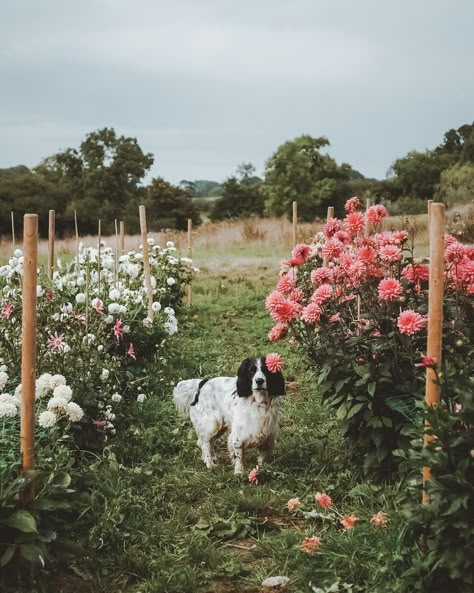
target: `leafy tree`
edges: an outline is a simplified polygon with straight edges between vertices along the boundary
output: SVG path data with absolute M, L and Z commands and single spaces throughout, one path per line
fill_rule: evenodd
M 144 203 L 147 208 L 147 221 L 150 229 L 158 231 L 164 228 L 175 228 L 181 230 L 187 230 L 187 220 L 192 219 L 193 225 L 198 226 L 201 222 L 199 213 L 192 200 L 190 194 L 180 187 L 175 186 L 166 181 L 163 178 L 159 177 L 152 180 L 150 184 L 146 189 L 144 199 Z M 135 221 L 137 217 L 136 210 L 133 214 Z
M 262 216 L 264 211 L 264 197 L 261 191 L 258 183 L 250 183 L 246 180 L 239 181 L 234 175 L 228 179 L 222 186 L 222 197 L 214 202 L 210 215 L 211 220 L 222 220 L 228 218 L 248 217 L 253 215 Z
M 346 164 L 338 166 L 335 160 L 327 154 L 323 154 L 321 150 L 329 145 L 328 139 L 324 137 L 312 137 L 308 135 L 303 135 L 293 140 L 286 142 L 279 147 L 266 163 L 265 180 L 262 190 L 266 198 L 265 206 L 267 213 L 277 216 L 286 215 L 290 217 L 293 199 L 298 201 L 298 214 L 304 220 L 311 220 L 318 215 L 323 215 L 328 204 L 339 208 L 349 195 L 342 195 L 343 183 L 362 175 Z
M 470 203 L 474 198 L 474 163 L 466 163 L 464 164 L 458 164 L 442 172 L 439 187 L 435 197 L 436 201 L 443 201 L 449 206 L 460 203 Z

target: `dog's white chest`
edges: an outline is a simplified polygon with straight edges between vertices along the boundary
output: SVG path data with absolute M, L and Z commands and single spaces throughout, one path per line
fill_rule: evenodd
M 277 436 L 278 428 L 281 410 L 281 405 L 280 398 L 273 399 L 270 403 L 266 405 L 258 404 L 253 398 L 240 398 L 236 403 L 233 422 L 233 433 L 238 435 L 240 441 L 247 446 L 257 446 L 264 441 L 271 435 Z

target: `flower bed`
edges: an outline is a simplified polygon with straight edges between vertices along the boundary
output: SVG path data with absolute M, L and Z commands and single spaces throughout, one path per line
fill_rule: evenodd
M 58 489 L 55 477 L 59 471 L 61 487 L 66 490 L 70 480 L 64 473 L 73 463 L 73 452 L 78 449 L 100 451 L 106 442 L 126 426 L 130 412 L 142 405 L 146 398 L 167 387 L 166 363 L 167 340 L 179 330 L 176 311 L 180 307 L 186 284 L 190 283 L 197 270 L 189 258 L 180 257 L 171 241 L 162 249 L 149 240 L 149 249 L 153 298 L 153 319 L 148 316 L 147 297 L 144 284 L 143 253 L 131 251 L 116 262 L 112 250 L 106 247 L 101 250 L 100 267 L 98 249 L 81 246 L 77 257 L 67 264 L 58 259 L 51 283 L 40 270 L 37 294 L 38 334 L 37 345 L 36 418 L 36 444 L 37 466 L 43 474 L 45 486 L 37 486 L 37 495 L 29 511 L 22 509 L 19 516 L 18 496 L 27 482 L 18 479 L 21 395 L 21 286 L 23 270 L 23 256 L 20 250 L 0 270 L 0 416 L 1 446 L 0 479 L 7 487 L 0 490 L 0 526 L 5 529 L 6 539 L 0 538 L 0 563 L 5 564 L 19 556 L 31 561 L 44 563 L 47 540 L 39 533 L 43 512 L 56 507 L 51 503 L 38 507 L 38 498 L 54 496 Z M 153 373 L 147 372 L 146 365 L 153 361 Z M 41 482 L 40 474 L 33 473 L 30 478 Z
M 406 231 L 380 231 L 379 227 L 387 213 L 383 206 L 372 206 L 365 215 L 358 211 L 359 199 L 351 198 L 346 204 L 347 215 L 344 220 L 330 219 L 309 245 L 296 245 L 290 259 L 283 261 L 277 288 L 266 298 L 266 307 L 276 324 L 269 333 L 269 340 L 276 341 L 287 338 L 305 357 L 315 372 L 320 395 L 335 410 L 356 457 L 367 470 L 376 470 L 380 475 L 395 469 L 393 450 L 408 446 L 406 427 L 419 420 L 416 403 L 422 401 L 426 378 L 420 367 L 434 363 L 422 358 L 426 345 L 429 267 L 427 260 L 414 258 L 414 238 Z M 474 282 L 474 247 L 461 244 L 453 237 L 445 235 L 445 291 L 443 337 L 443 356 L 454 368 L 462 366 L 472 339 Z M 449 409 L 454 410 L 456 401 L 446 396 Z M 374 233 L 370 235 L 365 232 L 367 224 Z

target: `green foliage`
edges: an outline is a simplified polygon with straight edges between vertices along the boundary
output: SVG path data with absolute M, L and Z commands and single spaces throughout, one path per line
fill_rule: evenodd
M 445 203 L 449 206 L 471 203 L 474 198 L 474 163 L 465 163 L 467 164 L 455 165 L 442 172 L 441 177 L 440 184 L 435 196 L 436 201 L 441 201 Z
M 268 214 L 276 216 L 291 216 L 292 204 L 294 200 L 298 200 L 298 215 L 302 220 L 309 221 L 324 214 L 326 207 L 330 205 L 337 207 L 341 206 L 341 199 L 347 199 L 348 195 L 340 195 L 345 189 L 343 183 L 352 180 L 359 180 L 362 176 L 351 169 L 349 165 L 345 164 L 338 166 L 335 160 L 327 154 L 323 154 L 321 150 L 329 145 L 328 139 L 324 137 L 312 137 L 308 135 L 303 135 L 293 140 L 286 142 L 279 147 L 266 163 L 265 180 L 262 190 L 266 198 L 265 207 Z
M 162 178 L 154 178 L 145 191 L 145 197 L 143 202 L 147 207 L 147 224 L 150 229 L 159 230 L 166 228 L 172 228 L 180 230 L 187 230 L 187 220 L 191 218 L 194 226 L 198 226 L 201 222 L 199 213 L 189 192 L 171 184 Z M 136 211 L 132 215 L 136 220 Z
M 400 215 L 398 216 L 408 215 L 425 214 L 427 210 L 427 205 L 426 201 L 419 198 L 407 196 L 402 196 L 398 200 L 389 202 L 387 203 L 387 207 L 393 216 Z
M 244 178 L 240 181 L 235 177 L 231 177 L 222 185 L 222 197 L 216 200 L 213 204 L 210 214 L 210 218 L 214 221 L 232 218 L 247 217 L 253 215 L 263 216 L 264 206 L 264 198 L 259 186 L 259 183 L 252 180 Z
M 411 451 L 401 456 L 414 471 L 414 479 L 405 501 L 405 512 L 409 527 L 406 533 L 403 554 L 406 562 L 410 567 L 403 576 L 410 591 L 440 593 L 447 591 L 455 593 L 470 593 L 474 587 L 474 574 L 472 570 L 474 554 L 474 382 L 472 374 L 472 362 L 474 355 L 474 347 L 470 346 L 463 354 L 462 360 L 445 365 L 442 380 L 443 403 L 435 408 L 426 408 L 423 414 L 431 440 L 424 449 L 420 438 L 413 440 Z M 420 501 L 420 481 L 421 469 L 425 466 L 431 468 L 432 479 L 427 484 L 428 504 L 423 505 Z M 414 545 L 418 540 L 421 545 L 417 550 Z

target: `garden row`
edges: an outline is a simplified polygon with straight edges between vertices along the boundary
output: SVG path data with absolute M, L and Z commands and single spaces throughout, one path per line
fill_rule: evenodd
M 440 231 L 441 287 L 444 283 L 444 303 L 440 309 L 439 336 L 430 357 L 426 351 L 430 278 L 435 279 L 434 262 L 416 256 L 413 232 L 381 230 L 387 211 L 378 204 L 361 213 L 359 198 L 351 198 L 345 205 L 346 217 L 340 220 L 329 215 L 323 230 L 316 235 L 310 244 L 296 244 L 291 257 L 283 262 L 277 287 L 267 297 L 266 306 L 275 324 L 268 336 L 273 343 L 286 338 L 314 372 L 322 399 L 336 412 L 356 464 L 371 478 L 386 479 L 413 474 L 407 505 L 406 554 L 412 558 L 413 573 L 419 590 L 442 591 L 469 591 L 473 585 L 474 529 L 474 373 L 474 246 L 462 244 L 454 237 Z M 440 396 L 439 406 L 425 406 L 424 400 L 426 387 Z M 426 479 L 423 505 L 421 475 L 423 466 Z M 423 547 L 417 547 L 422 534 Z
M 44 566 L 54 550 L 74 549 L 74 544 L 65 540 L 66 525 L 60 515 L 70 507 L 71 471 L 84 461 L 84 455 L 103 451 L 117 433 L 124 431 L 147 397 L 169 388 L 169 377 L 166 372 L 168 341 L 178 330 L 177 312 L 181 306 L 185 289 L 197 271 L 190 258 L 180 256 L 172 241 L 161 247 L 145 235 L 139 250 L 120 254 L 100 241 L 96 247 L 79 244 L 76 256 L 70 261 L 58 259 L 47 271 L 40 267 L 36 289 L 36 312 L 37 318 L 34 413 L 35 469 L 21 473 L 20 442 L 20 419 L 26 403 L 21 384 L 22 322 L 22 309 L 26 288 L 24 272 L 25 260 L 23 252 L 17 248 L 6 265 L 0 266 L 0 567 L 5 578 L 15 577 L 19 567 L 27 563 Z M 25 466 L 25 443 L 23 439 L 23 470 Z M 146 371 L 149 364 L 153 364 L 153 374 Z M 145 275 L 148 263 L 150 272 L 148 282 Z

